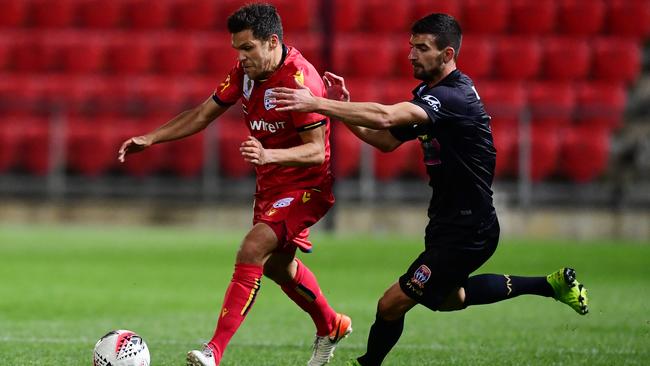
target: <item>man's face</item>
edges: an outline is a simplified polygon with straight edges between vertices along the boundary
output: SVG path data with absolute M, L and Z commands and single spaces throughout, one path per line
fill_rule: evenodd
M 436 79 L 442 74 L 445 60 L 445 50 L 439 50 L 435 42 L 435 37 L 430 34 L 413 34 L 410 38 L 409 43 L 411 48 L 408 57 L 414 68 L 414 77 L 423 81 L 430 81 Z
M 254 38 L 252 30 L 245 30 L 240 32 L 232 34 L 232 46 L 238 53 L 238 59 L 249 78 L 255 80 L 262 80 L 267 78 L 273 71 L 275 65 L 273 65 L 273 51 L 279 44 L 277 36 L 273 35 L 268 41 L 264 41 Z

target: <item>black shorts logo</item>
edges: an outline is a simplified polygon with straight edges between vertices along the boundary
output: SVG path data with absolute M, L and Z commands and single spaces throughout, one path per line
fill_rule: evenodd
M 411 280 L 411 282 L 417 285 L 421 288 L 423 288 L 425 283 L 429 280 L 431 275 L 431 271 L 427 266 L 423 264 L 416 270 Z

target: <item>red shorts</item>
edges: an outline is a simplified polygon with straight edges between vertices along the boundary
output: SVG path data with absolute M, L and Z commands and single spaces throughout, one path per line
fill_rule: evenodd
M 312 252 L 312 243 L 308 240 L 309 228 L 323 217 L 333 205 L 335 200 L 330 185 L 326 187 L 288 191 L 275 194 L 257 197 L 255 201 L 254 210 L 253 225 L 262 222 L 270 226 L 278 238 L 278 251 L 295 251 L 296 247 L 305 252 Z

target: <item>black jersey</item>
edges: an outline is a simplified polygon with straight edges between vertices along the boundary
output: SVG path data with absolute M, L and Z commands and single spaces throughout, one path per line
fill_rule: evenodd
M 493 205 L 491 185 L 493 180 L 496 154 L 490 126 L 490 118 L 487 114 L 471 79 L 457 69 L 431 88 L 422 82 L 413 92 L 414 97 L 412 103 L 424 109 L 429 117 L 430 123 L 401 126 L 389 130 L 400 142 L 417 138 L 420 142 L 424 153 L 424 159 L 433 192 L 428 211 L 430 221 L 427 227 L 427 238 L 435 231 L 454 232 L 454 228 L 463 229 L 480 226 L 494 220 L 495 216 Z

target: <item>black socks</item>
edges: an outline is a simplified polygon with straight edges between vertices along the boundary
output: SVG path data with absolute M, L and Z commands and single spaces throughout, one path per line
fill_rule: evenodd
M 386 321 L 377 314 L 375 322 L 371 327 L 369 334 L 366 354 L 358 358 L 359 363 L 364 366 L 377 366 L 381 364 L 386 356 L 397 342 L 399 339 L 402 333 L 404 325 L 404 316 L 397 320 L 393 321 Z
M 549 297 L 553 296 L 554 292 L 552 287 L 547 281 L 545 276 L 539 277 L 525 277 L 505 275 L 485 274 L 470 277 L 465 288 L 465 306 L 488 304 L 504 300 L 525 294 L 529 294 Z

